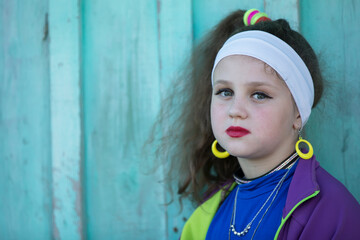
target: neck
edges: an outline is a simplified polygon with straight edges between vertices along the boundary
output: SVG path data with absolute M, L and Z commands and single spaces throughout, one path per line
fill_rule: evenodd
M 250 179 L 256 178 L 263 175 L 267 173 L 273 169 L 286 159 L 291 156 L 291 154 L 296 150 L 292 148 L 287 151 L 282 152 L 274 153 L 271 155 L 264 158 L 251 158 L 253 159 L 245 158 L 238 158 L 239 163 L 242 170 L 245 178 Z

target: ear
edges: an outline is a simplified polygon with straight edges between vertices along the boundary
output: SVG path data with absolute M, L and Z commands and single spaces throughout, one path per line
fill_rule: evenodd
M 300 130 L 302 126 L 302 122 L 300 114 L 298 110 L 297 109 L 296 107 L 295 115 L 295 119 L 293 124 L 293 128 L 298 131 L 299 130 Z

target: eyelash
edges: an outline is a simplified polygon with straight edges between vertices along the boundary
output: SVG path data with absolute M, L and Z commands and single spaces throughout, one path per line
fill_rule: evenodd
M 260 91 L 257 91 L 255 92 L 250 96 L 255 97 L 253 96 L 258 95 L 262 97 L 261 99 L 255 98 L 256 100 L 271 99 L 273 98 L 269 96 L 269 95 L 265 93 Z M 231 96 L 233 96 L 233 92 L 232 90 L 227 88 L 222 88 L 224 89 L 219 89 L 215 94 L 215 95 L 219 95 L 226 92 L 230 92 L 231 94 Z M 230 97 L 228 96 L 222 96 L 225 97 Z
M 215 94 L 215 95 L 219 95 L 225 92 L 230 92 L 233 96 L 233 91 L 232 90 L 227 88 L 222 88 L 224 89 L 219 89 Z M 229 97 L 227 96 L 222 96 L 225 97 Z
M 253 93 L 252 96 L 258 95 L 263 97 L 262 99 L 258 99 L 256 100 L 268 99 L 272 99 L 272 97 L 271 97 L 265 93 L 263 92 L 258 91 L 258 92 Z

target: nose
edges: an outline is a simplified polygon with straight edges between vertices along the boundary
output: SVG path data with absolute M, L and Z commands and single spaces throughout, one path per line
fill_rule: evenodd
M 229 112 L 229 116 L 232 118 L 236 118 L 245 119 L 248 117 L 247 104 L 245 99 L 238 98 L 234 98 L 232 104 L 230 105 Z

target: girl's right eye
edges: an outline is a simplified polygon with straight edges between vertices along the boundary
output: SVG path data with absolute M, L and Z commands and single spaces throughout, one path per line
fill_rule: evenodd
M 230 89 L 226 88 L 224 89 L 220 89 L 214 94 L 217 95 L 221 95 L 223 97 L 228 97 L 233 96 L 233 91 Z

